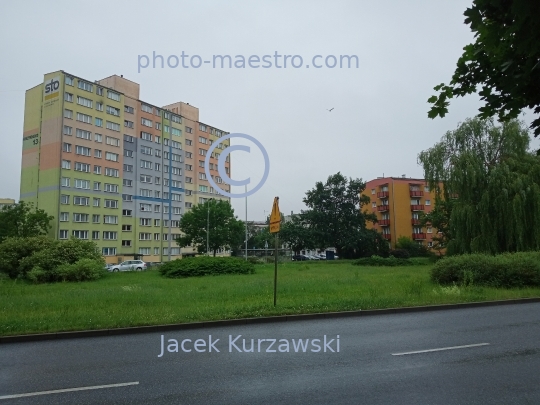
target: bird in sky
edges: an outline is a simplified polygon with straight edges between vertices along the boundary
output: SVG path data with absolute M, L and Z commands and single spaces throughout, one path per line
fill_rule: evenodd
M 326 110 L 330 112 L 335 108 L 330 108 L 332 109 L 328 109 Z

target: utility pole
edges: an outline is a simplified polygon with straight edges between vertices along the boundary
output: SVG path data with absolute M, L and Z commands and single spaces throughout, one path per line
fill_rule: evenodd
M 211 199 L 210 198 L 207 202 L 207 240 L 206 246 L 207 250 L 206 254 L 209 256 L 209 219 L 210 203 Z
M 247 218 L 247 196 L 246 194 L 245 201 L 245 259 L 247 262 L 247 253 L 248 237 Z M 247 195 L 247 183 L 245 186 L 245 192 Z

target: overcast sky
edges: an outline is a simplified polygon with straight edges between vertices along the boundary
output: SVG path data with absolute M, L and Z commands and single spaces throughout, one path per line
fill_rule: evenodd
M 433 87 L 450 79 L 463 47 L 474 38 L 464 23 L 463 11 L 471 4 L 471 0 L 294 1 L 108 1 L 19 1 L 2 3 L 0 86 L 0 110 L 2 146 L 0 150 L 0 197 L 19 198 L 19 189 L 24 103 L 24 91 L 42 82 L 44 73 L 61 69 L 90 80 L 97 80 L 116 73 L 141 84 L 141 99 L 158 106 L 183 101 L 199 107 L 201 121 L 230 132 L 246 133 L 255 137 L 265 146 L 270 158 L 270 172 L 266 184 L 248 200 L 248 219 L 261 221 L 271 208 L 274 195 L 280 197 L 280 210 L 288 214 L 305 208 L 302 201 L 306 191 L 338 171 L 349 177 L 367 180 L 382 176 L 422 177 L 422 170 L 416 159 L 419 152 L 432 146 L 448 130 L 455 129 L 458 123 L 477 114 L 478 96 L 453 101 L 446 119 L 427 119 L 427 99 L 434 94 Z M 212 60 L 212 55 L 273 55 L 299 55 L 304 59 L 302 68 L 213 68 L 211 64 L 204 64 L 199 68 L 145 68 L 138 72 L 138 55 L 152 55 L 153 51 L 165 57 L 184 54 L 191 56 L 200 55 L 202 60 Z M 252 178 L 251 189 L 260 180 L 265 165 L 261 153 L 232 152 L 233 179 Z M 314 55 L 322 55 L 321 64 L 330 55 L 358 55 L 359 68 L 308 68 Z M 244 199 L 232 199 L 236 214 L 244 218 Z M 525 121 L 530 122 L 533 114 L 527 113 Z

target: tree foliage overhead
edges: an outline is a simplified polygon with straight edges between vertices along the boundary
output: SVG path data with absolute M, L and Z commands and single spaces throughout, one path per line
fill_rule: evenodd
M 365 183 L 360 179 L 348 179 L 339 173 L 329 176 L 325 183 L 317 182 L 314 189 L 307 191 L 303 201 L 309 209 L 302 213 L 302 219 L 311 233 L 314 245 L 321 248 L 328 247 L 335 247 L 339 256 L 345 258 L 364 256 L 378 253 L 376 249 L 387 248 L 387 243 L 377 232 L 366 229 L 366 221 L 375 221 L 376 217 L 372 214 L 362 211 L 362 207 L 370 203 L 370 198 L 361 194 L 365 187 Z
M 292 215 L 291 221 L 282 224 L 279 235 L 280 240 L 288 245 L 295 254 L 299 254 L 301 250 L 308 249 L 312 249 L 316 247 L 313 233 L 306 222 L 302 214 Z
M 431 187 L 437 193 L 436 208 L 441 199 L 452 202 L 439 211 L 437 220 L 447 224 L 447 232 L 451 237 L 448 241 L 448 253 L 493 252 L 536 250 L 540 248 L 540 158 L 528 151 L 529 137 L 526 125 L 516 120 L 505 122 L 499 127 L 495 126 L 492 119 L 482 120 L 477 118 L 467 120 L 454 131 L 450 131 L 433 147 L 420 153 L 418 159 L 424 170 L 425 177 Z
M 50 222 L 53 218 L 47 214 L 43 209 L 34 209 L 32 205 L 22 201 L 17 204 L 5 206 L 0 210 L 0 242 L 9 237 L 32 237 L 46 234 L 51 227 Z
M 184 214 L 180 222 L 180 229 L 183 235 L 177 239 L 177 244 L 181 247 L 196 246 L 199 254 L 206 253 L 207 231 L 207 225 L 209 225 L 209 250 L 215 256 L 218 249 L 229 249 L 239 246 L 245 238 L 244 223 L 236 218 L 233 209 L 228 201 L 211 199 L 202 204 L 195 205 L 190 211 Z
M 444 117 L 448 111 L 449 99 L 474 93 L 481 87 L 479 94 L 485 103 L 479 110 L 481 119 L 496 115 L 503 121 L 517 117 L 522 109 L 527 107 L 533 109 L 536 114 L 540 113 L 540 2 L 536 0 L 474 0 L 472 6 L 465 11 L 465 22 L 475 34 L 475 42 L 464 47 L 464 52 L 457 62 L 457 66 L 449 85 L 441 84 L 434 88 L 440 93 L 427 101 L 433 104 L 428 115 L 431 119 L 437 116 Z M 537 137 L 540 133 L 540 117 L 533 121 L 531 127 Z

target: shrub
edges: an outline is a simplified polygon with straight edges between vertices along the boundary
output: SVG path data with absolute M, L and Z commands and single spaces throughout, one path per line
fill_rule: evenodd
M 398 266 L 408 266 L 414 264 L 408 259 L 399 259 L 393 256 L 389 256 L 388 258 L 385 258 L 375 255 L 368 258 L 361 258 L 356 260 L 352 262 L 353 265 L 366 266 L 389 266 L 393 267 Z
M 177 259 L 166 263 L 160 266 L 159 271 L 163 276 L 171 278 L 177 278 L 199 276 L 229 274 L 254 274 L 254 264 L 239 258 L 233 257 L 198 257 L 192 258 Z
M 6 238 L 0 245 L 0 271 L 8 274 L 10 278 L 25 277 L 27 271 L 31 270 L 34 266 L 32 266 L 21 268 L 20 266 L 21 262 L 24 258 L 29 257 L 38 252 L 51 249 L 52 246 L 58 242 L 46 236 L 38 236 L 25 238 L 19 237 L 14 237 Z
M 399 259 L 406 259 L 410 258 L 411 255 L 410 254 L 406 249 L 394 249 L 396 250 L 391 250 L 389 253 L 389 255 Z
M 540 285 L 540 252 L 521 252 L 517 253 L 506 253 L 495 256 L 483 254 L 469 254 L 446 257 L 438 261 L 430 272 L 432 281 L 444 285 L 449 284 L 470 285 L 513 288 L 514 287 L 535 286 Z
M 96 280 L 107 275 L 107 270 L 105 270 L 102 260 L 96 260 L 85 258 L 71 264 L 64 264 L 55 269 L 51 274 L 55 281 L 78 281 Z
M 49 281 L 50 275 L 49 273 L 44 271 L 43 269 L 38 266 L 36 266 L 26 274 L 27 279 L 34 283 L 45 283 Z

